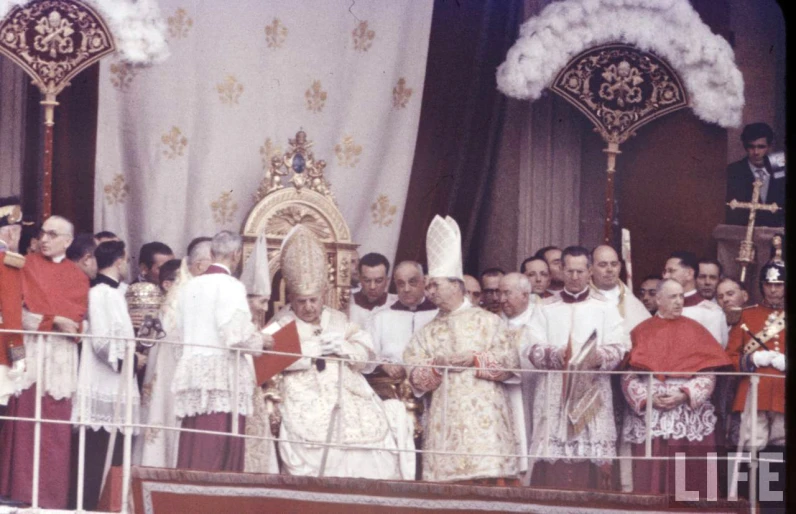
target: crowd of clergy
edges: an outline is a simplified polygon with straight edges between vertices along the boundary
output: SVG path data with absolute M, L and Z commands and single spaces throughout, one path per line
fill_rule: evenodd
M 293 475 L 423 481 L 478 485 L 583 489 L 675 495 L 675 454 L 686 455 L 685 485 L 706 499 L 713 483 L 727 495 L 727 474 L 735 471 L 720 458 L 738 450 L 782 450 L 785 443 L 785 263 L 770 260 L 756 278 L 764 301 L 750 306 L 744 285 L 723 275 L 720 263 L 680 250 L 661 256 L 661 275 L 643 279 L 634 292 L 621 279 L 623 263 L 612 246 L 543 248 L 513 270 L 485 269 L 478 278 L 463 274 L 460 230 L 454 219 L 435 216 L 426 232 L 426 262 L 403 261 L 394 266 L 381 254 L 369 253 L 351 263 L 351 301 L 345 312 L 326 305 L 330 285 L 326 251 L 311 230 L 299 224 L 285 237 L 278 259 L 288 295 L 284 306 L 264 317 L 269 298 L 252 294 L 236 276 L 243 254 L 241 235 L 227 231 L 193 240 L 182 260 L 165 244 L 151 241 L 140 249 L 137 281 L 157 284 L 164 296 L 159 317 L 135 328 L 125 300 L 130 249 L 112 233 L 76 234 L 69 220 L 54 215 L 34 230 L 25 226 L 17 199 L 0 201 L 0 308 L 3 329 L 26 331 L 2 333 L 0 384 L 5 417 L 0 428 L 0 492 L 4 503 L 33 504 L 35 413 L 53 422 L 40 425 L 39 507 L 73 509 L 77 498 L 80 426 L 85 427 L 83 506 L 96 508 L 107 468 L 123 464 L 124 438 L 132 438 L 132 465 L 215 471 L 283 473 Z M 253 358 L 271 358 L 275 331 L 295 321 L 302 354 L 264 387 L 256 378 Z M 754 416 L 749 376 L 759 376 Z M 235 430 L 259 439 L 223 436 Z M 135 336 L 155 340 L 160 342 L 135 345 Z M 710 466 L 708 454 L 719 454 L 719 466 Z M 650 439 L 650 455 L 669 459 L 644 459 Z M 390 395 L 374 384 L 392 385 Z

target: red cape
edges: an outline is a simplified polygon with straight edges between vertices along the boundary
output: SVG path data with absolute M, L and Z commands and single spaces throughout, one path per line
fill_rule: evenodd
M 72 262 L 65 258 L 61 263 L 56 263 L 38 254 L 26 256 L 26 263 L 22 270 L 23 301 L 28 310 L 34 313 L 45 315 L 39 329 L 47 331 L 52 329 L 52 320 L 55 315 L 66 317 L 80 323 L 86 318 L 88 303 L 89 281 L 87 276 Z
M 639 324 L 631 333 L 632 348 L 629 354 L 628 365 L 632 368 L 658 372 L 660 377 L 676 372 L 690 373 L 732 365 L 724 350 L 707 329 L 692 319 L 682 316 L 676 319 L 663 319 L 657 315 Z M 682 377 L 686 375 L 676 375 Z

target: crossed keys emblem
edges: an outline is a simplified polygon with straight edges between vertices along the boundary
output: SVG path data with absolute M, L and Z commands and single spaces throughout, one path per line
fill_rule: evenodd
M 50 57 L 53 59 L 57 58 L 58 53 L 72 53 L 74 50 L 73 40 L 69 37 L 75 32 L 71 23 L 58 12 L 54 10 L 46 17 L 42 17 L 38 22 L 35 29 L 38 34 L 34 40 L 34 48 L 41 52 L 49 52 Z

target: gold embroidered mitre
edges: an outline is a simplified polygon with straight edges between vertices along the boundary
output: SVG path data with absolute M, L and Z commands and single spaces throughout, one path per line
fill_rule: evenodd
M 433 278 L 457 278 L 463 281 L 463 271 L 461 247 L 461 235 L 459 227 L 455 220 L 449 216 L 443 218 L 436 214 L 428 229 L 426 239 L 426 245 L 428 265 L 428 277 Z
M 287 288 L 291 294 L 302 296 L 316 295 L 322 293 L 327 286 L 328 278 L 326 252 L 321 244 L 309 228 L 299 224 L 290 231 L 283 242 L 281 250 L 280 262 Z

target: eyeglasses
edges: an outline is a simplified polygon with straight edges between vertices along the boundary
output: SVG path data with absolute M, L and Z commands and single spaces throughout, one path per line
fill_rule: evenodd
M 55 239 L 58 237 L 66 235 L 52 230 L 48 231 L 42 229 L 42 230 L 39 231 L 38 236 L 39 239 L 43 239 L 46 237 L 45 236 L 51 239 Z

